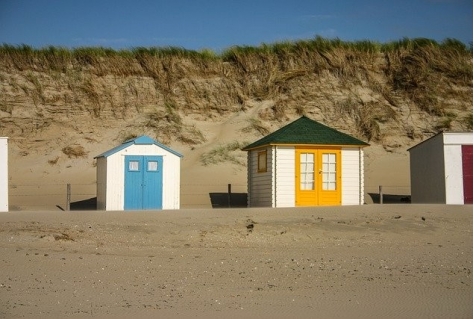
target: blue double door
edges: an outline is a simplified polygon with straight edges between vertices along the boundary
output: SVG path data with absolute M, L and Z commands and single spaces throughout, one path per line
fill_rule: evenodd
M 125 163 L 124 210 L 162 209 L 163 193 L 163 156 L 125 156 Z

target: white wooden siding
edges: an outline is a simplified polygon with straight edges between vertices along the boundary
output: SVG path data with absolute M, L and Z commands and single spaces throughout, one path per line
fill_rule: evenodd
M 363 148 L 360 148 L 360 158 L 359 156 L 360 166 L 359 170 L 360 176 L 360 186 L 361 184 L 360 194 L 359 205 L 363 205 L 365 200 L 365 169 L 364 152 Z
M 8 190 L 8 137 L 0 137 L 0 212 L 7 212 L 9 209 L 9 204 L 8 197 L 9 199 Z
M 180 157 L 161 148 L 155 145 L 139 145 L 134 144 L 107 157 L 106 189 L 106 210 L 124 210 L 124 180 L 125 176 L 124 157 L 128 155 L 145 156 L 145 155 L 156 156 L 163 156 L 163 196 L 162 209 L 180 209 Z M 102 176 L 98 176 L 98 191 L 99 189 L 99 178 L 104 178 L 103 174 Z
M 444 153 L 444 165 L 446 188 L 446 204 L 464 204 L 464 190 L 462 160 L 462 145 L 472 145 L 472 133 L 452 133 L 447 132 L 443 133 Z
M 272 184 L 272 169 L 273 165 L 272 160 L 272 148 L 268 147 L 249 151 L 248 162 L 248 194 L 251 194 L 248 199 L 248 205 L 251 207 L 272 207 L 272 193 L 273 189 Z M 258 172 L 258 153 L 265 150 L 267 151 L 267 172 Z
M 277 147 L 275 152 L 276 164 L 275 172 L 276 196 L 276 203 L 275 207 L 295 207 L 295 147 Z
M 180 157 L 170 153 L 169 153 L 163 157 L 163 164 L 164 168 L 163 175 L 163 209 L 180 209 L 180 161 L 181 161 Z
M 444 165 L 446 188 L 446 204 L 464 204 L 464 190 L 463 179 L 462 156 L 462 149 L 461 145 L 444 145 Z
M 342 205 L 360 205 L 363 201 L 364 192 L 363 159 L 363 153 L 362 149 L 347 148 L 341 150 L 341 197 Z
M 124 157 L 119 152 L 107 157 L 106 189 L 106 210 L 124 210 Z
M 472 145 L 473 143 L 473 134 L 472 132 L 460 133 L 456 133 L 444 132 L 443 134 L 442 132 L 444 143 L 444 145 Z

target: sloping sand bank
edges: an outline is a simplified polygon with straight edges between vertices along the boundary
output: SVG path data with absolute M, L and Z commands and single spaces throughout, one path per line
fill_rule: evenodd
M 9 318 L 472 318 L 472 206 L 418 205 L 366 205 L 359 207 L 301 208 L 295 209 L 211 209 L 150 212 L 22 212 L 0 214 L 0 318 Z

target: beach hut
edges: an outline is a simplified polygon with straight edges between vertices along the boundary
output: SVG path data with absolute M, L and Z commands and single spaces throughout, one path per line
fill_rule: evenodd
M 8 137 L 0 137 L 0 212 L 6 212 L 9 210 L 8 197 Z
M 278 130 L 241 149 L 248 152 L 248 207 L 285 207 L 331 205 L 359 205 L 364 203 L 364 163 L 363 148 L 369 144 L 303 116 Z
M 129 140 L 118 146 L 97 156 L 97 209 L 102 210 L 180 209 L 180 164 L 182 155 L 147 136 L 141 136 L 136 138 Z
M 473 136 L 472 132 L 462 133 L 442 132 L 408 149 L 410 156 L 411 203 L 418 203 L 468 204 L 472 204 L 473 196 L 473 187 L 472 169 L 473 165 L 472 148 L 472 142 Z

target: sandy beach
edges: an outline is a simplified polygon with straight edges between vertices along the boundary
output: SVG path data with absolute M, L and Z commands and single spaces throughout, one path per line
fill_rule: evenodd
M 412 205 L 381 205 L 280 209 L 187 209 L 176 211 L 144 212 L 20 212 L 0 214 L 1 271 L 0 276 L 0 318 L 313 318 L 472 318 L 472 206 Z

